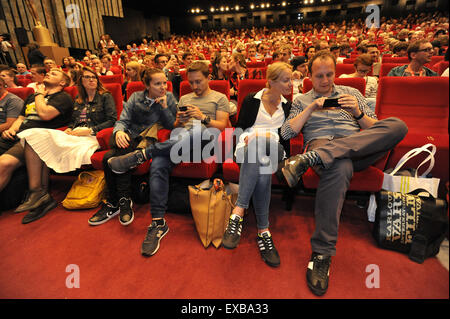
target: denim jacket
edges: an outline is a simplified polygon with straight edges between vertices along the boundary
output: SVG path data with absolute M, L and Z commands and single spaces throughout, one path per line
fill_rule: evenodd
M 134 92 L 129 98 L 127 102 L 124 102 L 124 106 L 120 118 L 115 124 L 113 132 L 114 134 L 118 131 L 123 131 L 129 134 L 131 138 L 135 138 L 143 131 L 147 128 L 156 123 L 159 122 L 167 129 L 172 129 L 176 118 L 177 108 L 177 101 L 171 92 L 166 92 L 168 108 L 164 109 L 159 103 L 156 103 L 148 97 L 148 90 Z
M 73 112 L 71 121 L 69 125 L 72 129 L 80 125 L 80 115 L 83 109 L 86 107 L 86 115 L 87 127 L 92 128 L 94 135 L 103 129 L 113 126 L 117 118 L 117 112 L 115 102 L 113 96 L 108 92 L 101 95 L 97 92 L 94 97 L 93 102 L 80 104 L 75 100 Z

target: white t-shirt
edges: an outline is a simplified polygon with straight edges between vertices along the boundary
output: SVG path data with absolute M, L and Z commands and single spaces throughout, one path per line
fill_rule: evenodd
M 445 77 L 449 77 L 449 68 L 447 68 L 442 74 L 441 76 Z

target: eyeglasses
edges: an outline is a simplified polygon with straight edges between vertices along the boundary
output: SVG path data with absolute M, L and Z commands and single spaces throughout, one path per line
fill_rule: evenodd
M 95 80 L 98 79 L 94 76 L 87 76 L 83 75 L 82 78 L 88 80 Z
M 356 70 L 357 72 L 363 74 L 368 73 L 371 71 L 369 70 Z
M 432 52 L 433 50 L 433 48 L 425 48 L 427 49 L 423 49 L 416 51 L 419 52 Z

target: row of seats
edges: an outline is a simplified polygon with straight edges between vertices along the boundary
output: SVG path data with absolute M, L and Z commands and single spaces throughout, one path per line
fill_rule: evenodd
M 372 166 L 360 172 L 355 172 L 348 190 L 355 191 L 378 192 L 381 188 L 383 177 L 383 170 L 389 167 L 393 167 L 404 154 L 412 148 L 419 147 L 427 143 L 432 143 L 437 146 L 436 161 L 432 174 L 444 181 L 448 181 L 449 145 L 449 82 L 447 78 L 435 77 L 380 77 L 376 107 L 375 111 L 379 119 L 395 116 L 405 121 L 409 128 L 409 132 L 403 141 L 396 146 L 392 151 Z M 210 163 L 203 162 L 199 163 L 179 163 L 172 172 L 172 176 L 207 179 L 212 177 L 219 169 L 219 161 L 214 161 Z M 95 169 L 103 169 L 102 159 L 109 148 L 108 144 L 112 131 L 112 127 L 99 132 L 97 136 L 101 149 L 92 155 L 92 164 Z M 265 87 L 267 80 L 241 80 L 238 98 L 238 112 L 240 111 L 243 100 L 247 94 L 258 91 Z M 238 182 L 239 174 L 239 166 L 229 159 L 222 166 L 223 177 L 227 181 Z M 104 86 L 113 94 L 117 107 L 118 117 L 122 109 L 122 95 L 120 83 L 109 83 Z M 305 188 L 317 189 L 319 178 L 311 168 L 302 177 Z M 357 88 L 363 94 L 362 79 L 351 78 L 349 79 L 335 79 L 336 84 L 348 85 Z M 222 146 L 223 155 L 231 150 L 224 148 L 233 146 L 232 135 L 228 131 L 221 134 L 219 141 Z M 229 81 L 211 81 L 209 86 L 213 89 L 229 95 Z M 302 152 L 303 146 L 302 134 L 291 140 L 291 154 L 296 154 Z M 128 96 L 145 88 L 141 82 L 131 82 L 127 92 Z M 134 173 L 139 175 L 148 173 L 151 163 L 151 159 L 138 167 Z M 159 132 L 158 137 L 161 142 L 170 137 L 170 131 L 164 129 Z M 182 82 L 180 92 L 181 96 L 190 92 L 190 85 L 186 82 Z M 26 93 L 19 93 L 31 88 L 7 89 L 23 98 Z M 65 89 L 74 99 L 77 93 L 76 87 L 69 87 Z M 410 167 L 417 167 L 422 159 L 417 159 L 409 163 Z M 278 179 L 273 177 L 274 184 L 279 184 Z

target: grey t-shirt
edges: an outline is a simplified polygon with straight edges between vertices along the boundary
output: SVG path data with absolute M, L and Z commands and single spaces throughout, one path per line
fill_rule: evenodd
M 216 111 L 221 111 L 225 112 L 230 113 L 229 102 L 225 94 L 212 90 L 211 90 L 209 94 L 200 97 L 196 95 L 193 92 L 182 96 L 180 98 L 178 106 L 180 107 L 189 104 L 196 106 L 202 111 L 202 113 L 214 120 L 216 119 Z M 184 127 L 189 130 L 193 126 L 193 122 L 194 118 L 191 118 Z
M 0 124 L 6 122 L 6 118 L 17 118 L 21 113 L 22 109 L 24 105 L 24 101 L 19 97 L 14 94 L 10 93 L 8 93 L 4 98 L 0 100 Z

